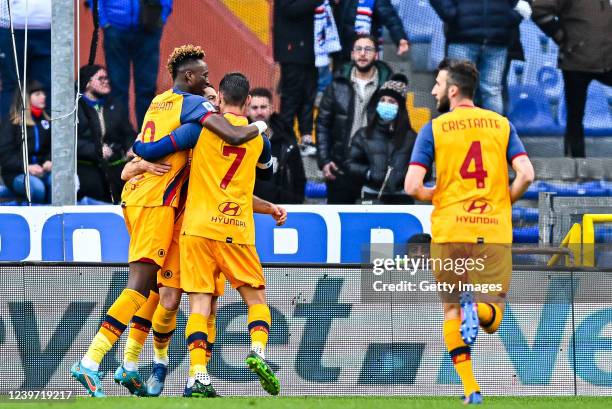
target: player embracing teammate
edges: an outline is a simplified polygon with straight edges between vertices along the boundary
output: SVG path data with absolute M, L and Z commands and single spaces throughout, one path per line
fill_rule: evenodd
M 476 108 L 473 102 L 479 74 L 473 63 L 466 61 L 443 60 L 440 64 L 432 95 L 437 99 L 437 108 L 442 114 L 424 126 L 417 137 L 405 183 L 405 191 L 419 201 L 432 201 L 434 208 L 431 217 L 432 244 L 431 257 L 435 259 L 479 259 L 485 265 L 482 271 L 474 269 L 463 275 L 441 268 L 433 268 L 437 282 L 453 284 L 480 284 L 499 285 L 502 290 L 488 296 L 466 292 L 459 294 L 441 293 L 444 312 L 443 334 L 447 349 L 464 387 L 464 404 L 477 404 L 482 402 L 480 388 L 473 373 L 470 346 L 474 343 L 480 325 L 486 333 L 495 333 L 501 324 L 512 271 L 512 223 L 511 206 L 527 189 L 534 179 L 533 167 L 513 125 L 504 117 L 492 111 Z M 436 187 L 424 187 L 423 179 L 435 160 L 436 166 Z M 509 176 L 506 163 L 510 164 L 516 173 L 513 183 L 508 185 Z

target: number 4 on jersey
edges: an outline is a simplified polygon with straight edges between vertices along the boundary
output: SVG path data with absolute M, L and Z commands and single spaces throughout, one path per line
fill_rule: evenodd
M 485 186 L 485 179 L 488 175 L 487 171 L 483 167 L 482 153 L 480 141 L 473 141 L 464 160 L 460 169 L 460 174 L 463 179 L 475 179 L 477 188 L 482 190 Z M 474 162 L 474 171 L 469 170 L 471 162 Z

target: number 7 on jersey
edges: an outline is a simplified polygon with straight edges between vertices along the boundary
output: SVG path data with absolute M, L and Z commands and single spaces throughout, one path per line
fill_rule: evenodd
M 227 172 L 221 181 L 220 184 L 221 189 L 226 189 L 229 183 L 230 183 L 242 161 L 246 153 L 246 148 L 233 146 L 224 145 L 222 152 L 224 156 L 236 155 L 232 163 Z

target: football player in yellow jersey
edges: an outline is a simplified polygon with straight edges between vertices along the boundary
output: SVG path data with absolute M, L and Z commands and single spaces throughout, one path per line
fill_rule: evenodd
M 438 282 L 456 286 L 442 295 L 444 314 L 443 334 L 448 351 L 464 387 L 464 404 L 477 404 L 483 402 L 479 386 L 473 373 L 469 346 L 475 341 L 479 325 L 488 333 L 496 332 L 501 322 L 512 269 L 511 247 L 512 239 L 511 205 L 522 196 L 534 179 L 533 167 L 513 125 L 504 117 L 492 111 L 477 108 L 472 102 L 480 74 L 472 62 L 445 60 L 440 63 L 432 95 L 436 98 L 438 110 L 443 113 L 422 128 L 417 137 L 405 181 L 405 191 L 418 200 L 433 202 L 434 209 L 431 218 L 432 243 L 431 248 L 434 274 Z M 465 283 L 488 286 L 493 296 L 486 302 L 476 302 L 470 289 L 479 288 Z M 422 181 L 435 160 L 436 166 L 436 187 L 425 187 Z M 444 270 L 439 260 L 454 260 L 454 271 Z M 506 163 L 510 163 L 517 175 L 512 184 L 508 185 L 509 177 Z M 455 261 L 472 259 L 471 268 Z M 479 301 L 485 297 L 476 296 Z
M 241 295 L 248 307 L 248 326 L 251 337 L 251 351 L 247 358 L 247 364 L 260 378 L 261 384 L 267 392 L 276 395 L 280 389 L 280 384 L 265 359 L 265 347 L 267 343 L 271 319 L 265 296 L 265 280 L 256 250 L 252 202 L 255 177 L 255 165 L 262 169 L 271 169 L 270 143 L 266 137 L 256 138 L 239 147 L 230 146 L 209 131 L 200 131 L 190 125 L 185 125 L 172 133 L 173 145 L 160 140 L 153 144 L 134 143 L 134 152 L 148 159 L 154 159 L 162 156 L 173 149 L 186 149 L 194 146 L 183 229 L 180 240 L 181 266 L 181 288 L 190 295 L 190 316 L 187 324 L 186 335 L 190 356 L 190 374 L 184 395 L 200 397 L 216 395 L 206 368 L 207 319 L 210 314 L 215 282 L 219 274 L 224 274 Z M 226 74 L 220 84 L 221 110 L 230 123 L 244 126 L 249 123 L 243 113 L 250 99 L 248 79 L 240 73 Z
M 121 335 L 139 309 L 152 310 L 160 298 L 149 290 L 156 288 L 156 273 L 164 263 L 173 235 L 175 212 L 187 171 L 187 152 L 176 152 L 165 159 L 171 166 L 170 171 L 160 176 L 146 172 L 127 182 L 122 195 L 122 205 L 127 228 L 131 238 L 128 257 L 129 275 L 127 286 L 110 308 L 100 328 L 84 357 L 71 367 L 71 375 L 83 385 L 91 396 L 103 398 L 99 369 L 100 362 Z M 186 45 L 175 49 L 169 59 L 168 68 L 173 78 L 173 88 L 155 97 L 146 114 L 141 134 L 146 144 L 160 139 L 186 122 L 211 129 L 228 143 L 237 145 L 257 136 L 266 129 L 265 122 L 248 127 L 235 127 L 221 116 L 215 114 L 214 107 L 201 95 L 208 82 L 208 68 L 204 60 L 204 53 L 200 47 Z M 135 368 L 123 368 L 122 374 L 115 373 L 115 379 L 130 385 L 131 391 L 142 393 L 143 387 Z M 151 322 L 132 322 L 146 336 Z

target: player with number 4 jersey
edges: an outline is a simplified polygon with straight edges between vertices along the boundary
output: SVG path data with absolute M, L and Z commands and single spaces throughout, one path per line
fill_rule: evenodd
M 441 293 L 444 311 L 443 333 L 447 349 L 464 386 L 464 404 L 482 404 L 482 395 L 472 370 L 470 345 L 474 343 L 479 327 L 490 334 L 496 331 L 501 323 L 512 270 L 512 221 L 511 206 L 527 189 L 534 177 L 533 168 L 514 127 L 506 118 L 492 111 L 477 108 L 473 101 L 479 74 L 473 62 L 445 60 L 440 63 L 436 80 L 432 93 L 437 100 L 438 110 L 443 113 L 422 128 L 416 140 L 405 182 L 405 189 L 408 194 L 421 201 L 432 201 L 434 208 L 431 217 L 432 244 L 431 255 L 435 279 L 439 282 L 452 285 L 455 290 Z M 424 176 L 436 162 L 436 185 L 428 188 L 423 185 Z M 510 187 L 507 163 L 516 171 L 516 177 Z M 449 264 L 440 262 L 451 259 L 455 268 L 446 269 Z M 479 293 L 471 288 L 487 288 Z

